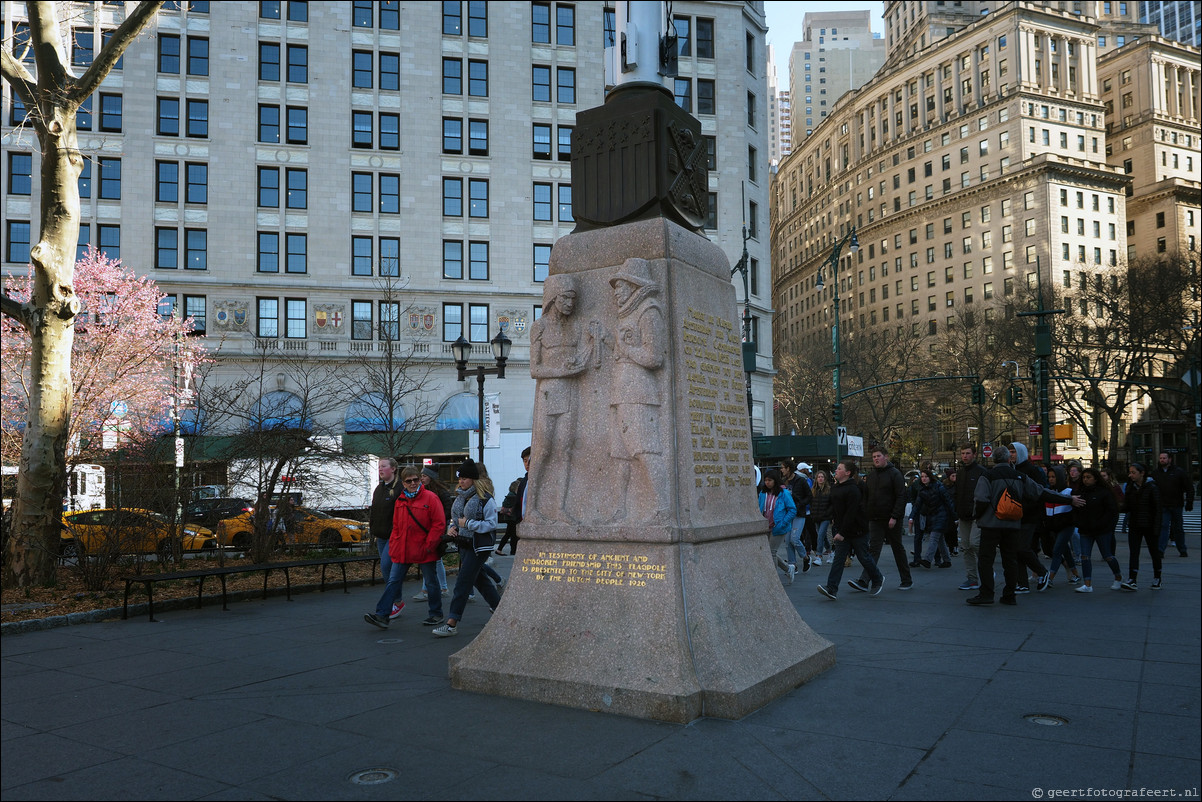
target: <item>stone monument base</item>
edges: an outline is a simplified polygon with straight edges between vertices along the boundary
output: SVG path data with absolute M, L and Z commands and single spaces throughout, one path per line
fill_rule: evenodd
M 578 708 L 681 723 L 704 717 L 739 719 L 835 665 L 835 646 L 818 635 L 800 618 L 780 586 L 762 523 L 700 534 L 709 537 L 702 542 L 650 543 L 544 539 L 545 527 L 528 526 L 502 601 L 485 630 L 468 646 L 450 657 L 450 679 L 456 689 L 520 698 Z

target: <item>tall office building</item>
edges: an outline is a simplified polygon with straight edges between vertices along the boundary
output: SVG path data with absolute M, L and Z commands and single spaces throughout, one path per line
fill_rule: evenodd
M 514 343 L 506 379 L 489 381 L 487 391 L 501 394 L 503 436 L 531 431 L 534 385 L 528 374 L 530 324 L 537 319 L 553 244 L 573 229 L 570 154 L 576 113 L 604 102 L 603 43 L 612 40 L 614 7 L 603 2 L 305 2 L 211 3 L 169 2 L 84 107 L 77 120 L 83 153 L 81 249 L 90 242 L 155 280 L 206 337 L 221 376 L 268 357 L 353 370 L 398 349 L 431 375 L 400 415 L 419 428 L 459 430 L 476 426 L 476 381 L 456 382 L 450 345 L 462 334 L 473 346 L 470 366 L 492 363 L 489 342 L 503 326 Z M 709 148 L 710 214 L 705 233 L 737 262 L 747 223 L 751 306 L 760 359 L 752 382 L 757 430 L 772 428 L 767 218 L 769 145 L 764 51 L 766 30 L 762 2 L 678 2 L 671 4 L 678 37 L 680 77 L 667 83 L 679 102 L 699 118 Z M 40 160 L 35 135 L 21 124 L 25 110 L 4 84 L 3 270 L 20 273 L 37 238 Z M 74 69 L 82 71 L 133 4 L 77 1 L 64 18 Z M 376 424 L 350 396 L 327 415 L 331 429 L 364 430 Z M 28 39 L 24 3 L 3 0 L 4 42 Z M 271 382 L 273 392 L 295 393 L 297 384 L 284 370 Z M 735 276 L 741 311 L 744 282 Z
M 1166 38 L 1197 47 L 1202 47 L 1202 8 L 1192 0 L 1139 0 L 1139 21 L 1157 26 L 1162 35 Z
M 959 314 L 981 309 L 985 318 L 1037 280 L 1037 264 L 1045 281 L 1073 287 L 1098 270 L 1170 236 L 1184 248 L 1196 247 L 1199 227 L 1197 153 L 1199 143 L 1198 50 L 1164 40 L 1135 20 L 1127 3 L 954 3 L 893 0 L 885 5 L 889 59 L 872 81 L 845 97 L 831 115 L 780 164 L 773 188 L 773 282 L 775 341 L 781 350 L 830 348 L 835 283 L 828 269 L 824 288 L 814 286 L 834 244 L 856 230 L 861 249 L 853 255 L 845 247 L 836 270 L 842 300 L 841 339 L 884 343 L 905 335 L 928 336 L 932 356 Z M 948 450 L 965 432 L 951 425 L 955 404 L 936 407 L 941 449 Z
M 789 86 L 795 143 L 806 137 L 833 111 L 840 97 L 846 92 L 858 88 L 871 79 L 884 62 L 886 54 L 886 44 L 883 38 L 871 32 L 869 11 L 832 12 L 807 12 L 803 18 L 804 39 L 793 44 L 789 62 Z
M 791 111 L 790 94 L 787 88 L 782 88 L 779 83 L 775 59 L 775 47 L 769 43 L 766 58 L 767 94 L 769 101 L 769 164 L 775 165 L 791 152 Z

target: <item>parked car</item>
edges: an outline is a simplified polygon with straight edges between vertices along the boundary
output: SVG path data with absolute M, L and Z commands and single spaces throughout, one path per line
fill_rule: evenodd
M 319 511 L 303 507 L 295 507 L 293 530 L 286 538 L 283 532 L 277 532 L 278 542 L 313 543 L 328 547 L 336 547 L 365 540 L 368 536 L 368 525 L 356 520 L 334 517 Z M 246 512 L 219 522 L 215 530 L 216 538 L 221 545 L 242 550 L 250 547 L 253 531 L 252 513 Z M 274 521 L 274 507 L 271 514 Z
M 189 503 L 184 509 L 184 523 L 194 523 L 214 530 L 220 521 L 240 514 L 253 512 L 254 504 L 250 499 L 240 498 L 220 497 L 222 498 L 206 498 Z
M 105 552 L 116 554 L 147 553 L 170 554 L 173 541 L 178 537 L 176 528 L 161 514 L 143 509 L 129 508 L 115 509 L 109 508 L 63 514 L 63 529 L 61 535 L 62 554 L 97 554 Z M 211 530 L 204 527 L 185 524 L 182 543 L 184 551 L 204 551 L 218 548 Z

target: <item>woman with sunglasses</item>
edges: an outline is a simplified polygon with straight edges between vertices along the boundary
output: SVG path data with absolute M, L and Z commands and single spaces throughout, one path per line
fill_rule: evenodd
M 431 491 L 423 487 L 418 469 L 409 465 L 401 471 L 402 490 L 395 503 L 389 549 L 391 567 L 385 588 L 374 613 L 365 614 L 365 621 L 382 629 L 388 629 L 393 600 L 401 598 L 403 582 L 411 564 L 419 564 L 427 587 L 429 616 L 422 623 L 431 627 L 443 621 L 441 596 L 435 565 L 438 560 L 437 547 L 446 527 L 441 500 Z

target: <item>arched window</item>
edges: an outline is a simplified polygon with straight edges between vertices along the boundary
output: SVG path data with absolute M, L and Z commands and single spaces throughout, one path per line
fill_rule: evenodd
M 406 417 L 403 407 L 394 400 L 390 425 L 388 397 L 381 393 L 367 393 L 357 397 L 348 405 L 345 417 L 345 432 L 350 433 L 379 432 L 399 432 L 405 429 Z
M 438 414 L 436 424 L 436 430 L 476 430 L 480 428 L 479 419 L 478 397 L 474 394 L 465 392 L 453 396 L 443 405 Z
M 285 391 L 274 391 L 264 395 L 252 408 L 248 427 L 255 431 L 262 431 L 296 429 L 308 431 L 312 429 L 312 421 L 305 416 L 303 402 L 295 394 Z

